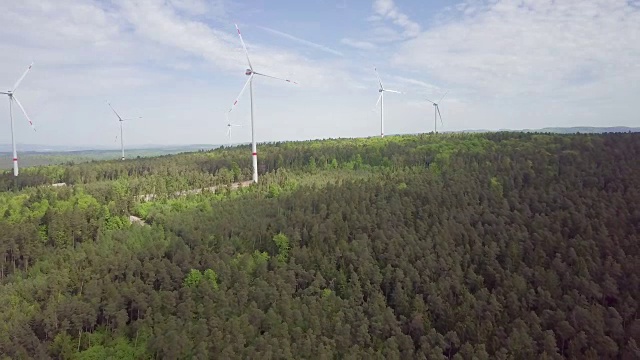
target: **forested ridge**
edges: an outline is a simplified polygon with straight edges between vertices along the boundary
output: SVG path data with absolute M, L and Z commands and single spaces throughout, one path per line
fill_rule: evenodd
M 233 191 L 223 185 L 251 178 L 248 146 L 153 158 L 30 168 L 21 173 L 20 190 L 13 193 L 10 173 L 0 175 L 0 232 L 0 303 L 0 354 L 7 358 L 105 359 L 269 358 L 466 359 L 640 359 L 640 245 L 640 134 L 567 135 L 495 133 L 491 134 L 394 136 L 381 139 L 352 139 L 266 144 L 260 147 L 261 184 Z M 218 191 L 177 198 L 173 192 L 222 184 Z M 126 217 L 132 213 L 145 219 L 150 226 L 130 225 Z M 138 194 L 158 193 L 157 201 L 139 202 Z M 45 185 L 63 181 L 71 186 L 56 189 Z

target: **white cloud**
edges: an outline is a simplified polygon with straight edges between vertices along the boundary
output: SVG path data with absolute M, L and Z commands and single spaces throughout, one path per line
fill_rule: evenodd
M 118 0 L 121 7 L 120 13 L 128 22 L 137 36 L 147 41 L 151 40 L 159 44 L 180 49 L 188 53 L 202 57 L 225 69 L 231 69 L 236 67 L 236 60 L 241 52 L 237 51 L 229 51 L 234 38 L 231 33 L 216 30 L 199 21 L 180 16 L 171 5 L 155 0 Z
M 416 36 L 420 33 L 421 29 L 420 25 L 413 21 L 396 6 L 393 0 L 374 0 L 373 8 L 376 13 L 383 18 L 391 20 L 396 25 L 403 29 L 403 35 L 410 38 Z
M 453 96 L 465 96 L 464 110 L 457 104 L 452 104 L 452 116 L 447 116 L 453 126 L 463 128 L 532 128 L 548 126 L 571 126 L 580 125 L 601 126 L 616 125 L 637 126 L 637 116 L 634 108 L 635 98 L 640 90 L 640 65 L 640 9 L 623 0 L 599 0 L 591 1 L 565 0 L 561 2 L 522 0 L 475 0 L 464 1 L 446 14 L 415 38 L 402 44 L 391 59 L 392 65 L 412 70 L 416 77 L 428 77 L 430 81 L 452 89 Z
M 412 20 L 396 6 L 393 0 L 374 0 L 372 4 L 372 9 L 374 13 L 365 19 L 369 26 L 371 27 L 365 38 L 361 40 L 343 39 L 342 42 L 348 45 L 365 50 L 370 50 L 378 45 L 383 46 L 413 38 L 419 34 L 421 30 L 421 26 Z
M 468 1 L 458 7 L 459 13 L 457 19 L 427 30 L 415 39 L 405 43 L 393 60 L 396 65 L 409 65 L 444 82 L 452 83 L 482 92 L 497 94 L 526 95 L 580 88 L 588 89 L 595 85 L 604 91 L 603 84 L 618 78 L 638 78 L 640 70 L 636 65 L 640 60 L 640 11 L 623 1 L 592 1 L 566 0 L 560 3 L 549 1 L 525 1 L 501 0 L 488 2 Z

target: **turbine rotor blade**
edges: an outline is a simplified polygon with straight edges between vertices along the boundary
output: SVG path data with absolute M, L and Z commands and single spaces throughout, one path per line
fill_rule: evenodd
M 439 108 L 439 106 L 436 106 L 436 109 L 440 119 L 441 121 L 442 126 L 443 124 L 443 122 L 441 114 Z
M 399 91 L 393 90 L 385 89 L 382 91 L 395 93 L 402 94 L 404 93 Z
M 288 82 L 298 85 L 298 83 L 289 79 L 281 78 L 273 76 L 260 73 L 254 72 L 255 75 L 258 75 L 266 77 L 271 78 Z
M 375 110 L 377 110 L 377 107 L 380 102 L 383 95 L 382 96 L 382 92 L 381 91 L 375 106 L 374 109 Z
M 380 88 L 384 90 L 384 89 L 381 79 L 379 75 L 376 67 L 374 67 L 374 70 L 376 74 L 377 78 L 379 82 Z
M 28 120 L 30 127 L 35 131 L 36 131 L 35 126 L 34 126 L 32 121 L 27 114 L 24 108 L 17 98 L 16 99 L 15 95 L 11 97 L 15 100 L 16 104 L 19 106 L 27 120 Z
M 235 107 L 239 101 L 239 100 L 243 94 L 246 89 L 247 86 L 252 79 L 253 78 L 253 74 L 251 75 L 250 75 L 248 80 L 245 83 L 241 91 L 229 109 L 226 114 L 228 117 L 228 114 L 232 112 L 232 111 Z
M 244 42 L 239 28 L 237 24 L 235 24 L 238 34 L 244 50 L 248 63 L 250 69 L 253 71 L 253 68 L 249 58 L 248 51 L 246 46 Z
M 435 105 L 436 103 L 429 99 L 425 99 L 429 102 L 430 102 Z
M 123 120 L 120 116 L 108 101 L 108 104 L 109 106 L 116 115 L 120 121 L 124 121 Z
M 449 90 L 447 90 L 443 95 L 439 101 L 440 103 L 442 101 L 447 94 Z
M 26 71 L 23 74 L 17 81 L 14 86 L 12 92 L 16 92 L 15 91 L 18 87 L 27 74 L 31 69 L 33 65 L 33 61 L 28 67 Z

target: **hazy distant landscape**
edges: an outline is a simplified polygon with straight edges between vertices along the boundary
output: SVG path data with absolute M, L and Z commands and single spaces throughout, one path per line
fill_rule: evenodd
M 26 167 L 70 163 L 79 163 L 100 160 L 109 160 L 120 159 L 121 151 L 113 149 L 87 146 L 77 146 L 73 147 L 61 146 L 52 146 L 29 144 L 20 145 L 20 159 L 21 167 Z M 126 150 L 126 158 L 150 157 L 213 149 L 229 145 L 200 144 L 176 145 L 171 146 L 153 145 L 139 146 Z M 530 129 L 520 130 L 524 132 L 555 133 L 560 134 L 583 133 L 582 134 L 640 132 L 640 127 L 626 127 L 618 126 L 616 127 L 557 127 L 537 129 Z M 0 144 L 0 169 L 8 169 L 12 168 L 11 155 L 11 144 Z M 475 133 L 492 132 L 488 130 L 464 130 L 457 133 Z M 511 131 L 506 129 L 501 131 Z
M 66 149 L 63 147 L 31 145 L 24 145 L 21 147 L 28 150 L 21 151 L 19 157 L 21 167 L 28 167 L 46 165 L 51 165 L 69 163 L 78 163 L 101 160 L 112 160 L 121 158 L 121 151 L 109 149 Z M 141 157 L 149 157 L 166 155 L 204 150 L 210 150 L 219 147 L 219 145 L 186 145 L 182 146 L 159 146 L 155 147 L 151 146 L 143 148 L 135 148 L 126 151 L 126 158 L 129 159 Z M 11 152 L 6 150 L 7 145 L 0 145 L 3 150 L 0 154 L 0 169 L 9 169 L 12 167 Z

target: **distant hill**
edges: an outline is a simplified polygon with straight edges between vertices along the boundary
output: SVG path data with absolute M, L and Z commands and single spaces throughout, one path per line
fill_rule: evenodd
M 71 162 L 79 163 L 95 160 L 111 160 L 120 158 L 120 150 L 113 147 L 85 145 L 81 146 L 41 145 L 34 144 L 20 144 L 18 148 L 22 167 L 56 164 Z M 640 132 L 640 127 L 633 127 L 616 126 L 612 127 L 550 127 L 539 129 L 524 129 L 520 130 L 504 129 L 497 130 L 475 129 L 445 132 L 450 133 L 477 133 L 503 131 L 516 132 L 532 132 L 565 134 L 580 133 L 617 133 Z M 215 149 L 222 145 L 208 144 L 168 145 L 159 145 L 151 144 L 138 146 L 126 150 L 126 155 L 128 159 L 139 157 L 148 157 Z M 10 156 L 12 149 L 11 144 L 0 144 L 0 169 L 10 169 L 12 165 Z
M 63 145 L 50 145 L 28 144 L 18 144 L 18 151 L 23 152 L 51 153 L 68 152 L 102 151 L 111 152 L 118 152 L 120 151 L 119 147 L 110 146 L 92 145 L 69 146 Z M 147 145 L 140 145 L 126 148 L 126 151 L 153 150 L 157 150 L 177 152 L 196 151 L 202 149 L 211 149 L 219 147 L 221 145 L 211 144 L 199 144 L 177 145 L 162 145 L 151 144 Z M 12 152 L 12 144 L 0 144 L 0 152 Z
M 538 129 L 524 129 L 520 130 L 504 129 L 497 130 L 499 131 L 531 132 L 550 133 L 568 134 L 577 133 L 617 133 L 636 132 L 640 132 L 640 127 L 633 127 L 615 126 L 613 127 L 550 127 Z M 471 130 L 455 131 L 452 132 L 478 133 L 483 132 L 493 132 L 496 130 L 476 129 Z
M 617 126 L 615 127 L 552 127 L 544 128 L 536 130 L 531 130 L 527 129 L 522 131 L 529 132 L 538 132 L 561 133 L 617 133 L 636 132 L 640 132 L 640 127 L 629 127 Z
M 106 154 L 119 154 L 119 149 L 112 146 L 90 145 L 71 146 L 55 145 L 19 144 L 18 151 L 22 153 L 75 153 L 75 155 L 86 155 L 88 156 L 97 155 L 101 158 Z M 452 133 L 477 133 L 503 131 L 524 132 L 535 132 L 567 134 L 576 133 L 615 133 L 640 132 L 640 127 L 633 127 L 616 126 L 612 127 L 550 127 L 538 129 L 502 129 L 498 130 L 476 129 L 470 129 L 458 131 L 444 131 Z M 216 144 L 198 144 L 176 145 L 165 145 L 149 144 L 147 145 L 140 145 L 131 147 L 126 150 L 128 154 L 138 156 L 150 156 L 162 154 L 167 154 L 215 149 L 222 145 Z M 11 144 L 0 144 L 0 153 L 9 153 L 13 150 Z M 151 153 L 154 155 L 147 155 Z M 142 155 L 140 153 L 146 153 Z
M 19 147 L 20 167 L 26 167 L 68 163 L 70 162 L 77 163 L 101 160 L 111 160 L 120 159 L 122 151 L 113 149 L 73 149 L 58 147 L 49 147 L 37 145 L 24 145 Z M 125 155 L 127 159 L 168 155 L 186 152 L 195 152 L 201 150 L 211 150 L 219 147 L 219 145 L 197 145 L 175 146 L 165 146 L 131 149 L 126 150 Z M 11 153 L 11 145 L 0 145 L 0 170 L 12 168 Z

